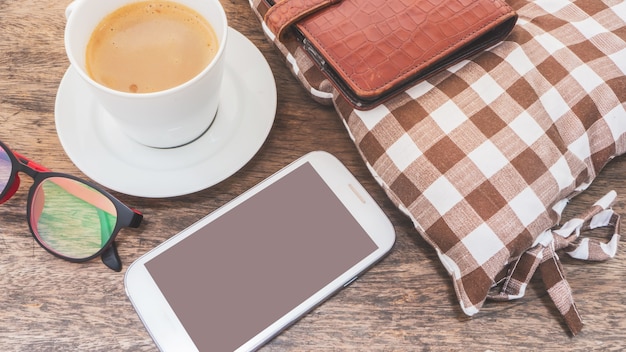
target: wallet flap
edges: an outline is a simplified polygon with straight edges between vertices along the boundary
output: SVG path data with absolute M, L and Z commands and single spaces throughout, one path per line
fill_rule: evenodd
M 339 3 L 342 0 L 282 0 L 275 3 L 268 11 L 265 15 L 264 20 L 268 27 L 276 36 L 280 38 L 286 29 L 300 20 L 313 13 L 321 9 L 333 4 Z

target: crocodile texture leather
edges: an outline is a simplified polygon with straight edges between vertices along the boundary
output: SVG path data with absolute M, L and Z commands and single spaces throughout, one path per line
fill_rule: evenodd
M 299 15 L 292 21 L 309 43 L 319 57 L 317 61 L 342 93 L 359 109 L 367 110 L 393 93 L 405 89 L 407 84 L 422 80 L 503 40 L 512 29 L 517 19 L 517 14 L 502 0 L 342 0 L 337 4 L 323 8 L 304 18 L 301 10 L 292 12 Z M 300 9 L 314 0 L 282 0 L 278 4 Z M 282 17 L 280 22 L 283 27 L 291 21 Z M 277 26 L 268 24 L 269 29 Z M 283 15 L 288 16 L 289 12 L 285 11 Z
M 342 0 L 301 0 L 295 1 L 283 0 L 278 2 L 268 10 L 265 16 L 265 21 L 271 31 L 279 37 L 284 33 L 286 29 L 298 21 L 313 13 L 314 13 L 323 8 L 341 1 Z

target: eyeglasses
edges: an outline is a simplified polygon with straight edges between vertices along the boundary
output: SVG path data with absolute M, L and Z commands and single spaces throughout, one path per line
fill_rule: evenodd
M 44 167 L 9 149 L 4 143 L 0 142 L 0 204 L 5 202 L 13 196 L 19 187 L 20 180 L 18 173 L 22 172 L 32 177 L 34 181 L 29 191 L 27 203 L 27 219 L 32 235 L 41 246 L 53 255 L 72 262 L 84 262 L 100 256 L 104 264 L 115 271 L 121 271 L 122 266 L 114 240 L 122 227 L 139 227 L 143 217 L 139 211 L 130 208 L 107 192 L 95 185 L 68 174 L 52 172 Z

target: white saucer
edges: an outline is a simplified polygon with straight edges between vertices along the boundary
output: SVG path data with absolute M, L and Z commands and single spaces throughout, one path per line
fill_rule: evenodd
M 203 136 L 188 145 L 170 149 L 158 149 L 145 146 L 132 140 L 124 134 L 89 93 L 89 89 L 70 65 L 60 84 L 55 105 L 55 119 L 57 132 L 62 145 L 69 157 L 80 170 L 93 180 L 108 188 L 130 195 L 155 198 L 185 195 L 213 186 L 238 171 L 256 154 L 269 134 L 275 117 L 277 99 L 275 81 L 268 63 L 254 44 L 231 27 L 228 34 L 227 55 L 219 111 L 213 124 Z

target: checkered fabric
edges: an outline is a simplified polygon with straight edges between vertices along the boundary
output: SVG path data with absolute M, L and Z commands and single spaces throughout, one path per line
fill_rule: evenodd
M 334 105 L 369 168 L 395 205 L 410 217 L 418 231 L 435 249 L 452 278 L 462 310 L 469 316 L 477 313 L 488 297 L 497 300 L 523 297 L 525 286 L 536 269 L 544 273 L 546 288 L 574 334 L 580 330 L 582 324 L 556 254 L 557 250 L 593 255 L 600 246 L 581 244 L 583 240 L 577 234 L 564 237 L 551 229 L 559 223 L 562 211 L 569 200 L 587 188 L 607 162 L 626 151 L 626 2 L 610 0 L 536 0 L 508 0 L 519 16 L 517 25 L 506 41 L 428 80 L 415 85 L 391 100 L 369 111 L 354 110 L 343 99 L 300 47 L 293 36 L 285 35 L 279 42 L 262 22 L 267 36 L 281 52 L 297 78 L 318 102 Z M 268 8 L 264 0 L 249 0 L 260 21 Z M 608 221 L 604 226 L 614 226 L 618 217 L 605 205 L 599 216 Z M 598 218 L 588 214 L 576 221 L 599 222 Z M 503 272 L 506 278 L 497 281 Z
M 488 298 L 495 300 L 510 300 L 523 297 L 526 288 L 535 271 L 539 269 L 547 291 L 573 334 L 578 333 L 583 327 L 582 319 L 574 302 L 571 288 L 565 278 L 564 272 L 557 255 L 557 251 L 562 249 L 572 257 L 583 260 L 598 261 L 606 260 L 615 256 L 620 238 L 620 215 L 614 212 L 610 207 L 616 196 L 613 190 L 597 202 L 586 212 L 568 221 L 559 230 L 549 230 L 540 235 L 538 239 L 539 244 L 528 250 L 508 266 L 508 274 L 495 286 Z M 594 237 L 581 237 L 581 233 L 608 226 L 613 229 L 611 238 L 608 242 L 604 242 Z

